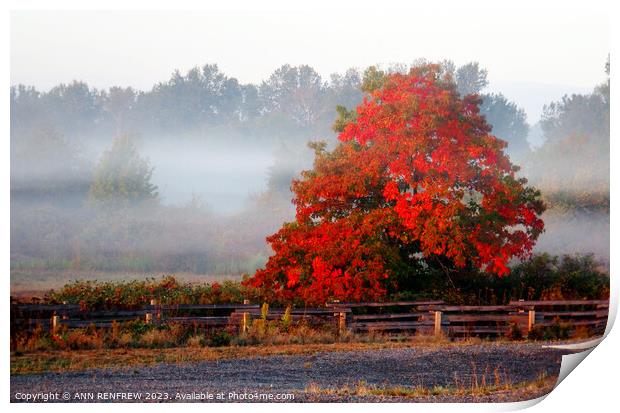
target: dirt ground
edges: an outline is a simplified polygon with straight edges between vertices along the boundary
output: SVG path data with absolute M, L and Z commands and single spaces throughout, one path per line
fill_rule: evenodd
M 479 344 L 444 347 L 417 347 L 335 352 L 321 352 L 309 355 L 267 356 L 173 364 L 165 363 L 147 366 L 107 369 L 94 369 L 76 372 L 48 373 L 11 376 L 11 401 L 23 401 L 27 394 L 58 394 L 58 401 L 80 402 L 82 397 L 93 397 L 92 401 L 119 401 L 119 394 L 133 393 L 134 401 L 217 401 L 231 402 L 264 401 L 268 397 L 288 397 L 287 401 L 374 402 L 417 402 L 440 401 L 463 402 L 514 401 L 540 397 L 550 391 L 559 372 L 562 356 L 570 351 L 547 348 L 538 343 L 485 343 Z M 539 383 L 532 387 L 524 383 Z M 428 389 L 422 392 L 414 389 Z

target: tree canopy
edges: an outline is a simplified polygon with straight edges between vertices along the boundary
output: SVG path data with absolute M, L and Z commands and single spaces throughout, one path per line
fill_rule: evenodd
M 531 150 L 527 140 L 529 129 L 525 112 L 515 104 L 513 102 L 509 102 L 503 94 L 485 94 L 480 109 L 488 124 L 493 125 L 492 133 L 500 137 L 508 143 L 506 151 L 510 155 L 520 161 L 524 160 L 530 154 Z
M 328 299 L 351 300 L 381 299 L 388 291 L 396 290 L 403 277 L 415 277 L 431 266 L 448 272 L 466 268 L 475 268 L 501 275 L 509 273 L 507 265 L 512 258 L 528 256 L 544 226 L 540 216 L 544 210 L 539 192 L 514 175 L 517 169 L 504 153 L 506 142 L 490 134 L 491 129 L 480 112 L 481 99 L 475 95 L 460 96 L 452 77 L 437 65 L 415 67 L 407 74 L 382 75 L 375 70 L 369 70 L 363 84 L 367 94 L 352 116 L 350 112 L 340 111 L 346 119 L 336 123 L 340 131 L 337 148 L 329 152 L 323 144 L 313 144 L 316 154 L 313 170 L 303 171 L 301 178 L 292 183 L 296 213 L 295 221 L 287 224 L 268 239 L 274 252 L 263 269 L 246 282 L 263 289 L 265 294 L 287 299 L 299 298 L 308 303 L 323 303 Z
M 133 141 L 128 136 L 124 135 L 115 139 L 110 149 L 105 152 L 95 169 L 93 182 L 90 191 L 90 198 L 95 201 L 118 206 L 135 204 L 145 201 L 158 199 L 157 186 L 151 183 L 153 169 L 146 159 L 141 158 Z

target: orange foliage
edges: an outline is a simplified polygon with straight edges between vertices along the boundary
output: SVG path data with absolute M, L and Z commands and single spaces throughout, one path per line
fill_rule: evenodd
M 408 75 L 393 74 L 367 96 L 339 135 L 339 144 L 331 153 L 318 146 L 314 168 L 303 173 L 301 179 L 293 182 L 297 218 L 268 239 L 275 253 L 264 268 L 246 283 L 264 290 L 266 297 L 290 299 L 298 298 L 308 303 L 323 303 L 327 300 L 380 300 L 388 290 L 396 288 L 395 269 L 437 262 L 459 268 L 470 265 L 502 276 L 509 272 L 507 265 L 511 258 L 528 256 L 544 226 L 540 216 L 544 209 L 539 193 L 514 175 L 517 170 L 504 153 L 505 142 L 490 134 L 490 128 L 479 113 L 480 99 L 474 95 L 460 98 L 451 79 L 441 73 L 438 66 L 430 65 L 412 69 Z

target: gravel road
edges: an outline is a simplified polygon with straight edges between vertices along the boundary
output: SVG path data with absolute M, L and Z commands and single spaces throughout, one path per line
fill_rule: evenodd
M 275 356 L 200 362 L 183 364 L 166 364 L 118 369 L 95 369 L 79 372 L 51 373 L 11 376 L 11 401 L 20 401 L 28 394 L 58 393 L 58 401 L 81 401 L 79 396 L 95 398 L 87 401 L 120 401 L 118 393 L 132 392 L 139 401 L 199 401 L 217 401 L 218 393 L 223 394 L 223 401 L 256 401 L 256 394 L 294 394 L 294 401 L 416 401 L 380 396 L 339 396 L 309 391 L 308 388 L 331 389 L 357 385 L 361 380 L 368 386 L 388 387 L 401 386 L 454 386 L 456 381 L 468 387 L 475 376 L 480 382 L 485 374 L 487 383 L 494 383 L 494 369 L 513 383 L 536 380 L 542 373 L 552 377 L 558 374 L 562 356 L 570 351 L 544 348 L 538 344 L 482 344 L 432 348 L 418 347 L 347 352 L 330 352 L 299 356 Z M 483 401 L 507 401 L 533 397 L 516 392 L 488 397 Z M 430 401 L 481 401 L 451 396 L 442 396 Z

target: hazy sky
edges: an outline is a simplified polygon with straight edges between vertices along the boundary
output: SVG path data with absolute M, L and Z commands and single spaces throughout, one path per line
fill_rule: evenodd
M 490 90 L 501 91 L 526 109 L 530 123 L 538 120 L 542 104 L 559 98 L 564 93 L 588 91 L 604 79 L 603 67 L 609 50 L 609 29 L 608 12 L 597 2 L 557 3 L 560 7 L 544 2 L 514 2 L 514 7 L 498 6 L 507 2 L 483 2 L 441 3 L 444 9 L 412 2 L 409 9 L 398 8 L 385 1 L 381 9 L 362 7 L 344 8 L 324 7 L 312 10 L 291 9 L 233 10 L 169 12 L 84 11 L 76 12 L 13 12 L 11 18 L 11 84 L 24 83 L 45 90 L 59 83 L 79 79 L 99 88 L 117 85 L 149 89 L 157 82 L 167 80 L 174 69 L 186 70 L 197 65 L 216 62 L 224 72 L 244 82 L 260 82 L 283 63 L 311 65 L 326 78 L 330 73 L 377 63 L 410 62 L 419 57 L 435 60 L 449 58 L 459 65 L 475 59 L 489 70 Z

